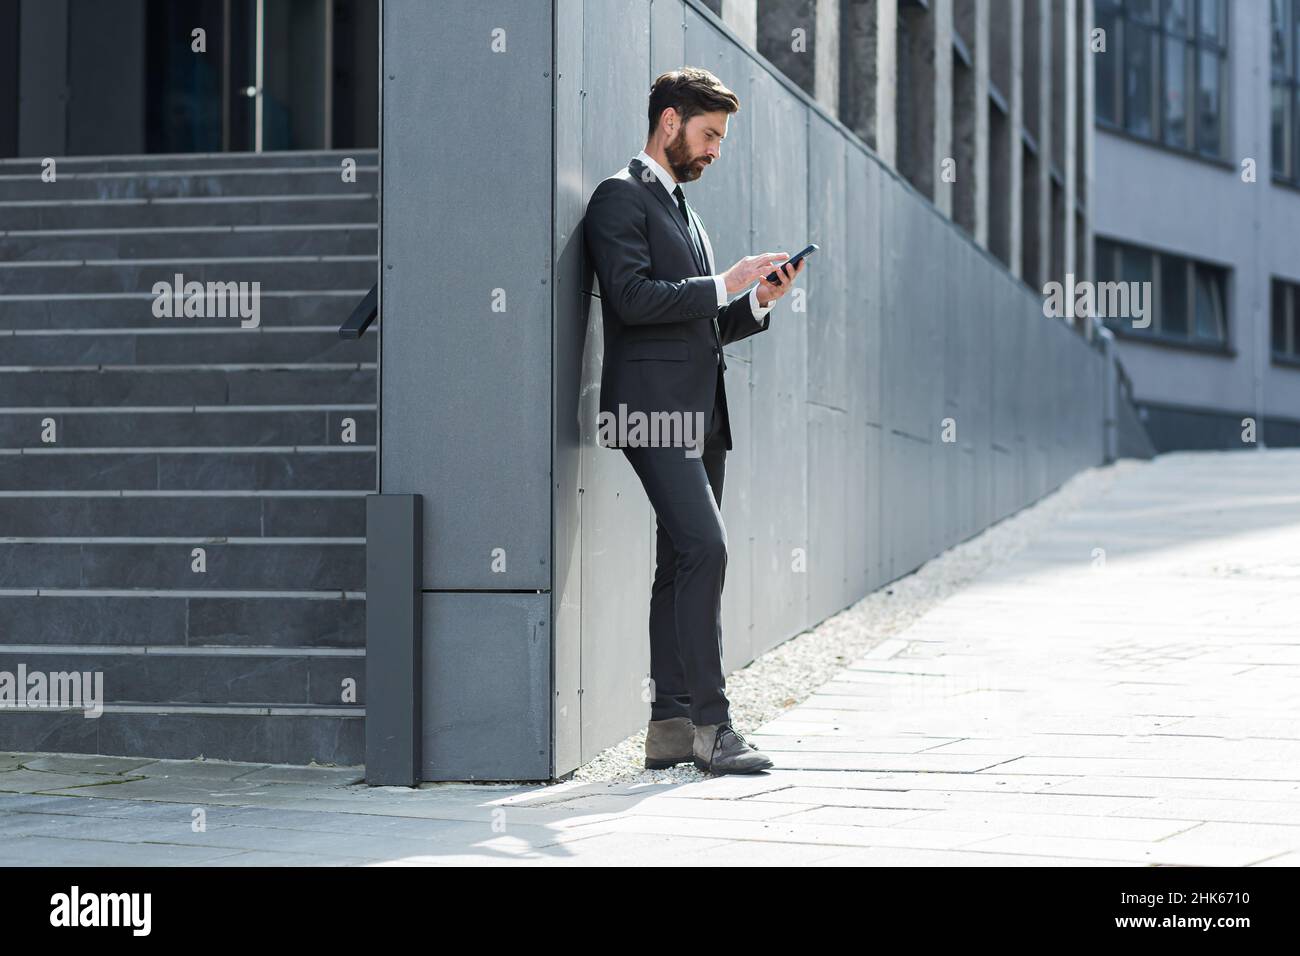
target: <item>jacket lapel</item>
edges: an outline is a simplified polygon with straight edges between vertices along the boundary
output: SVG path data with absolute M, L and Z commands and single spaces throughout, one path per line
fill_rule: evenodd
M 655 174 L 638 159 L 634 157 L 628 164 L 629 172 L 645 186 L 669 213 L 678 230 L 691 253 L 693 261 L 707 273 L 706 264 L 699 263 L 696 251 L 688 229 L 675 202 L 667 193 Z M 696 218 L 696 227 L 700 227 Z

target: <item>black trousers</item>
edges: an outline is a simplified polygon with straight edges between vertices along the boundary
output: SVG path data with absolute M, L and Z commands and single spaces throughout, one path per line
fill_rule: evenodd
M 726 457 L 720 371 L 714 408 L 701 455 L 687 458 L 682 447 L 642 447 L 622 449 L 637 474 L 656 513 L 656 567 L 651 590 L 649 628 L 653 690 L 651 720 L 687 716 L 697 725 L 729 722 L 729 702 L 725 693 L 721 635 L 721 600 L 727 560 L 727 537 L 720 510 Z

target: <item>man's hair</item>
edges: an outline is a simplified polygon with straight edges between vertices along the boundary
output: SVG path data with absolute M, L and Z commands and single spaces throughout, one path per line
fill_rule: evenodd
M 707 112 L 724 111 L 730 115 L 740 109 L 739 97 L 708 70 L 694 67 L 684 67 L 661 74 L 656 78 L 650 90 L 648 112 L 649 125 L 648 136 L 653 136 L 660 116 L 665 108 L 674 107 L 681 117 L 683 124 L 693 116 Z

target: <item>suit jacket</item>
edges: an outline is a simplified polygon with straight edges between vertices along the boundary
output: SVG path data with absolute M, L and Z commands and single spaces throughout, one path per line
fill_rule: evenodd
M 604 339 L 600 410 L 618 417 L 620 404 L 626 405 L 625 414 L 681 411 L 683 415 L 701 412 L 706 430 L 714 407 L 719 368 L 725 368 L 722 347 L 767 329 L 771 313 L 755 319 L 747 294 L 720 308 L 712 261 L 699 262 L 679 207 L 650 170 L 637 159 L 601 182 L 591 196 L 585 213 L 584 232 L 588 255 L 599 283 Z M 699 218 L 694 219 L 709 261 L 712 249 Z M 725 448 L 733 448 L 728 421 L 724 420 Z M 721 389 L 721 414 L 726 416 L 725 388 Z M 616 435 L 606 447 L 620 447 Z

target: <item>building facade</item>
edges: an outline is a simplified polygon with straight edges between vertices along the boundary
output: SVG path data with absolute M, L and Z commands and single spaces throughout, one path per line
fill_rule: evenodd
M 1300 67 L 1295 0 L 1232 3 L 1221 0 L 1096 0 L 1096 27 L 1105 33 L 1105 50 L 1091 53 L 1096 87 L 1096 187 L 1092 201 L 1098 279 L 1151 283 L 1154 306 L 1149 321 L 1111 321 L 1121 357 L 1133 380 L 1138 409 L 1158 450 L 1295 445 L 1300 439 L 1300 286 L 1297 225 L 1300 221 L 1300 112 L 1296 96 Z
M 1038 293 L 1047 282 L 1092 275 L 1092 232 L 1089 208 L 1093 145 L 1092 76 L 1083 41 L 1092 18 L 1092 0 L 707 0 L 707 5 L 737 33 L 857 135 L 981 247 L 992 253 L 1012 274 Z M 1089 323 L 1078 321 L 1080 332 L 1089 337 Z

